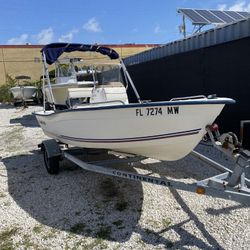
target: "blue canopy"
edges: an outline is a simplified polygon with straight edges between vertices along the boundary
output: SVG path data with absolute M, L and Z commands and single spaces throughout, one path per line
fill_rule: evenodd
M 96 45 L 90 45 L 74 43 L 52 43 L 43 47 L 41 51 L 42 52 L 44 53 L 46 57 L 46 61 L 48 64 L 52 64 L 65 52 L 81 51 L 84 52 L 89 51 L 98 52 L 104 55 L 106 55 L 110 57 L 110 59 L 117 59 L 119 58 L 119 54 L 114 50 L 110 48 Z

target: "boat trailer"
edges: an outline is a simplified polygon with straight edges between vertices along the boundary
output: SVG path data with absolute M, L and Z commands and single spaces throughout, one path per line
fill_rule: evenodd
M 108 166 L 109 164 L 122 163 L 126 163 L 133 167 L 133 163 L 142 161 L 145 157 L 117 152 L 112 151 L 108 152 L 119 157 L 115 159 L 100 161 L 84 161 L 78 158 L 75 153 L 80 148 L 68 148 L 68 145 L 63 144 L 53 139 L 46 140 L 37 146 L 43 150 L 45 166 L 49 174 L 58 174 L 59 170 L 59 162 L 65 158 L 85 170 L 105 175 L 112 176 L 159 185 L 172 188 L 194 192 L 198 194 L 204 194 L 217 197 L 240 200 L 245 200 L 250 198 L 250 180 L 246 178 L 245 173 L 249 167 L 250 157 L 250 151 L 238 149 L 239 145 L 236 136 L 232 133 L 228 133 L 220 135 L 217 124 L 206 126 L 208 135 L 211 141 L 213 146 L 234 160 L 234 169 L 232 170 L 198 152 L 193 150 L 190 155 L 205 162 L 210 166 L 220 171 L 222 173 L 191 184 L 187 184 L 180 181 L 141 174 L 116 169 Z M 88 149 L 84 149 L 86 154 L 88 154 Z

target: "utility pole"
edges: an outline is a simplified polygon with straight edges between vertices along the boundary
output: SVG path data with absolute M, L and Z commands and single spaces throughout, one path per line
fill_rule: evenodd
M 4 81 L 6 84 L 6 68 L 4 54 L 3 47 L 2 49 L 2 60 L 4 72 Z

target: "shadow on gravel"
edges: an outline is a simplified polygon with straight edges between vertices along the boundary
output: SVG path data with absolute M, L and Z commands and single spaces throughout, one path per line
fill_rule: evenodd
M 196 247 L 198 247 L 198 249 L 223 249 L 223 248 L 211 234 L 206 230 L 206 226 L 201 222 L 197 216 L 186 203 L 182 198 L 178 191 L 174 189 L 169 189 L 176 200 L 180 205 L 189 218 L 187 221 L 183 221 L 180 225 L 174 225 L 172 229 L 178 233 L 180 237 L 180 241 L 175 243 L 181 246 L 186 245 Z M 186 230 L 185 229 L 185 224 L 189 222 L 189 221 L 193 222 L 195 225 L 200 231 L 209 244 L 208 244 L 194 235 L 195 234 L 191 234 Z
M 8 104 L 0 103 L 0 110 L 3 109 L 13 109 L 14 107 L 14 105 Z
M 2 159 L 3 162 L 7 169 L 8 177 L 8 186 L 10 194 L 17 204 L 33 218 L 39 222 L 56 230 L 60 230 L 97 239 L 104 239 L 117 242 L 125 242 L 129 240 L 133 232 L 139 233 L 142 242 L 157 246 L 162 244 L 167 248 L 175 247 L 195 246 L 201 249 L 223 249 L 215 238 L 207 231 L 205 226 L 184 200 L 177 190 L 170 188 L 170 191 L 173 197 L 187 215 L 188 219 L 176 224 L 167 226 L 164 230 L 156 231 L 142 228 L 138 223 L 141 215 L 143 200 L 143 193 L 142 184 L 139 182 L 110 177 L 85 171 L 66 161 L 62 162 L 59 175 L 50 175 L 46 172 L 43 161 L 43 157 L 40 151 L 35 151 L 30 154 L 16 156 Z M 159 168 L 159 163 L 147 164 L 147 169 L 159 174 L 163 179 L 168 175 L 176 179 L 185 177 L 190 172 L 187 172 L 183 161 L 178 163 L 166 163 L 166 168 Z M 202 234 L 206 240 L 206 242 L 201 239 L 197 236 L 188 232 L 185 228 L 185 223 L 193 223 Z M 240 204 L 233 207 L 225 208 L 221 211 L 210 209 L 206 210 L 208 214 L 218 215 L 218 213 L 230 213 L 232 209 L 239 209 L 245 206 L 244 204 Z M 167 239 L 163 234 L 169 231 L 173 231 L 179 235 L 179 240 L 173 243 Z M 186 159 L 186 166 L 194 162 L 190 159 Z M 183 185 L 183 190 L 190 191 L 188 185 Z M 201 173 L 198 177 L 202 177 L 202 171 L 198 165 L 193 168 L 198 168 Z M 177 169 L 181 167 L 185 169 Z
M 42 153 L 35 151 L 31 154 L 23 155 L 1 159 L 7 169 L 9 193 L 17 204 L 33 218 L 43 224 L 51 227 L 57 230 L 61 230 L 98 239 L 105 239 L 113 241 L 121 242 L 128 241 L 137 226 L 141 214 L 143 198 L 143 192 L 141 183 L 118 179 L 85 171 L 68 162 L 62 162 L 61 170 L 58 175 L 49 175 L 44 166 Z
M 165 229 L 156 232 L 141 228 L 138 232 L 142 236 L 142 240 L 147 243 L 155 245 L 148 236 L 149 235 L 157 241 L 164 242 L 164 245 L 170 248 L 173 246 L 178 248 L 187 247 L 197 247 L 200 249 L 224 249 L 220 244 L 206 228 L 206 226 L 192 210 L 192 208 L 185 201 L 179 191 L 182 190 L 192 192 L 193 190 L 192 186 L 187 184 L 181 184 L 178 179 L 190 177 L 196 179 L 203 179 L 208 177 L 209 175 L 218 174 L 216 171 L 206 171 L 207 166 L 203 164 L 189 156 L 188 156 L 183 159 L 175 162 L 165 162 L 165 167 L 160 169 L 159 164 L 149 164 L 144 168 L 154 173 L 158 173 L 161 178 L 171 177 L 175 179 L 174 184 L 178 185 L 178 189 L 170 188 L 169 189 L 173 197 L 187 215 L 188 219 L 178 224 L 170 226 Z M 240 203 L 235 205 L 219 209 L 209 208 L 205 210 L 208 215 L 217 216 L 224 214 L 230 214 L 234 210 L 250 207 L 250 202 L 249 198 L 239 199 L 235 198 L 234 200 Z M 207 241 L 204 241 L 194 234 L 185 229 L 185 224 L 193 223 Z M 174 245 L 161 235 L 169 231 L 173 231 L 179 235 L 179 240 L 174 242 Z M 211 197 L 217 197 L 225 199 L 229 199 L 230 198 L 217 191 L 211 193 Z M 197 202 L 199 202 L 199 196 L 197 193 Z
M 164 162 L 164 167 L 162 167 L 162 162 L 150 164 L 148 162 L 146 165 L 140 164 L 142 165 L 136 166 L 142 169 L 146 169 L 152 173 L 157 173 L 161 178 L 165 178 L 170 180 L 173 185 L 173 188 L 190 192 L 196 192 L 196 188 L 195 181 L 203 180 L 207 178 L 212 177 L 222 173 L 207 164 L 189 155 L 178 161 L 170 162 Z M 250 207 L 250 201 L 249 197 L 240 196 L 234 195 L 236 196 L 227 195 L 225 192 L 216 190 L 211 188 L 206 191 L 206 195 L 213 197 L 221 198 L 227 200 L 233 200 L 242 204 L 242 206 Z M 185 183 L 182 181 L 186 179 L 193 179 L 193 181 L 189 183 Z M 246 171 L 246 175 L 249 179 L 249 168 L 247 173 Z M 220 212 L 227 213 L 226 209 Z M 197 193 L 197 199 L 200 197 Z M 234 208 L 236 209 L 239 207 L 237 206 Z M 233 208 L 229 209 L 233 211 Z
M 147 169 L 153 173 L 157 173 L 162 177 L 160 178 L 172 177 L 178 180 L 174 182 L 178 185 L 179 189 L 171 188 L 169 189 L 177 203 L 181 206 L 182 210 L 186 213 L 189 218 L 187 220 L 169 227 L 163 230 L 157 232 L 151 232 L 152 234 L 157 235 L 160 240 L 163 241 L 161 235 L 168 231 L 173 230 L 178 234 L 180 239 L 173 243 L 175 247 L 180 248 L 184 246 L 193 247 L 197 247 L 200 249 L 223 249 L 219 242 L 207 231 L 206 226 L 192 210 L 192 209 L 185 201 L 182 197 L 184 195 L 180 195 L 179 190 L 183 190 L 192 192 L 193 190 L 189 184 L 179 185 L 178 179 L 190 177 L 197 180 L 204 179 L 212 176 L 219 173 L 214 169 L 209 169 L 209 166 L 192 157 L 189 155 L 181 160 L 174 162 L 165 162 L 165 168 L 160 168 L 155 164 L 147 164 Z M 235 197 L 233 200 L 240 203 L 235 205 L 227 207 L 224 207 L 220 209 L 208 208 L 205 210 L 208 215 L 217 216 L 224 214 L 230 214 L 234 210 L 250 207 L 250 202 L 249 197 L 243 199 Z M 185 224 L 190 223 L 195 224 L 196 228 L 200 231 L 206 240 L 206 242 L 204 241 L 194 234 L 192 234 L 185 229 Z M 223 192 L 219 192 L 215 190 L 215 191 L 210 193 L 211 197 L 218 197 L 224 199 L 230 199 L 230 197 L 224 195 Z M 171 242 L 169 242 L 165 239 L 166 246 L 171 247 Z M 197 202 L 199 202 L 199 196 L 197 193 Z M 147 238 L 145 238 L 145 242 L 147 242 Z M 177 175 L 174 173 L 178 173 Z
M 36 118 L 35 115 L 31 114 L 27 114 L 29 115 L 24 115 L 21 117 L 10 119 L 10 124 L 20 124 L 24 127 L 39 127 L 39 123 L 38 123 Z

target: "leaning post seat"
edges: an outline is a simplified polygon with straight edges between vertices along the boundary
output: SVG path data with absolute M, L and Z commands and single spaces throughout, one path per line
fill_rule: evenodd
M 78 98 L 82 98 L 89 97 L 89 99 L 92 95 L 92 93 L 93 87 L 86 87 L 82 88 L 69 88 L 68 91 L 68 97 L 69 99 Z
M 103 84 L 98 87 L 103 89 L 106 96 L 106 101 L 118 101 L 118 100 L 123 102 L 126 104 L 128 104 L 128 98 L 127 94 L 126 89 L 122 83 L 120 82 L 110 82 L 107 84 Z

